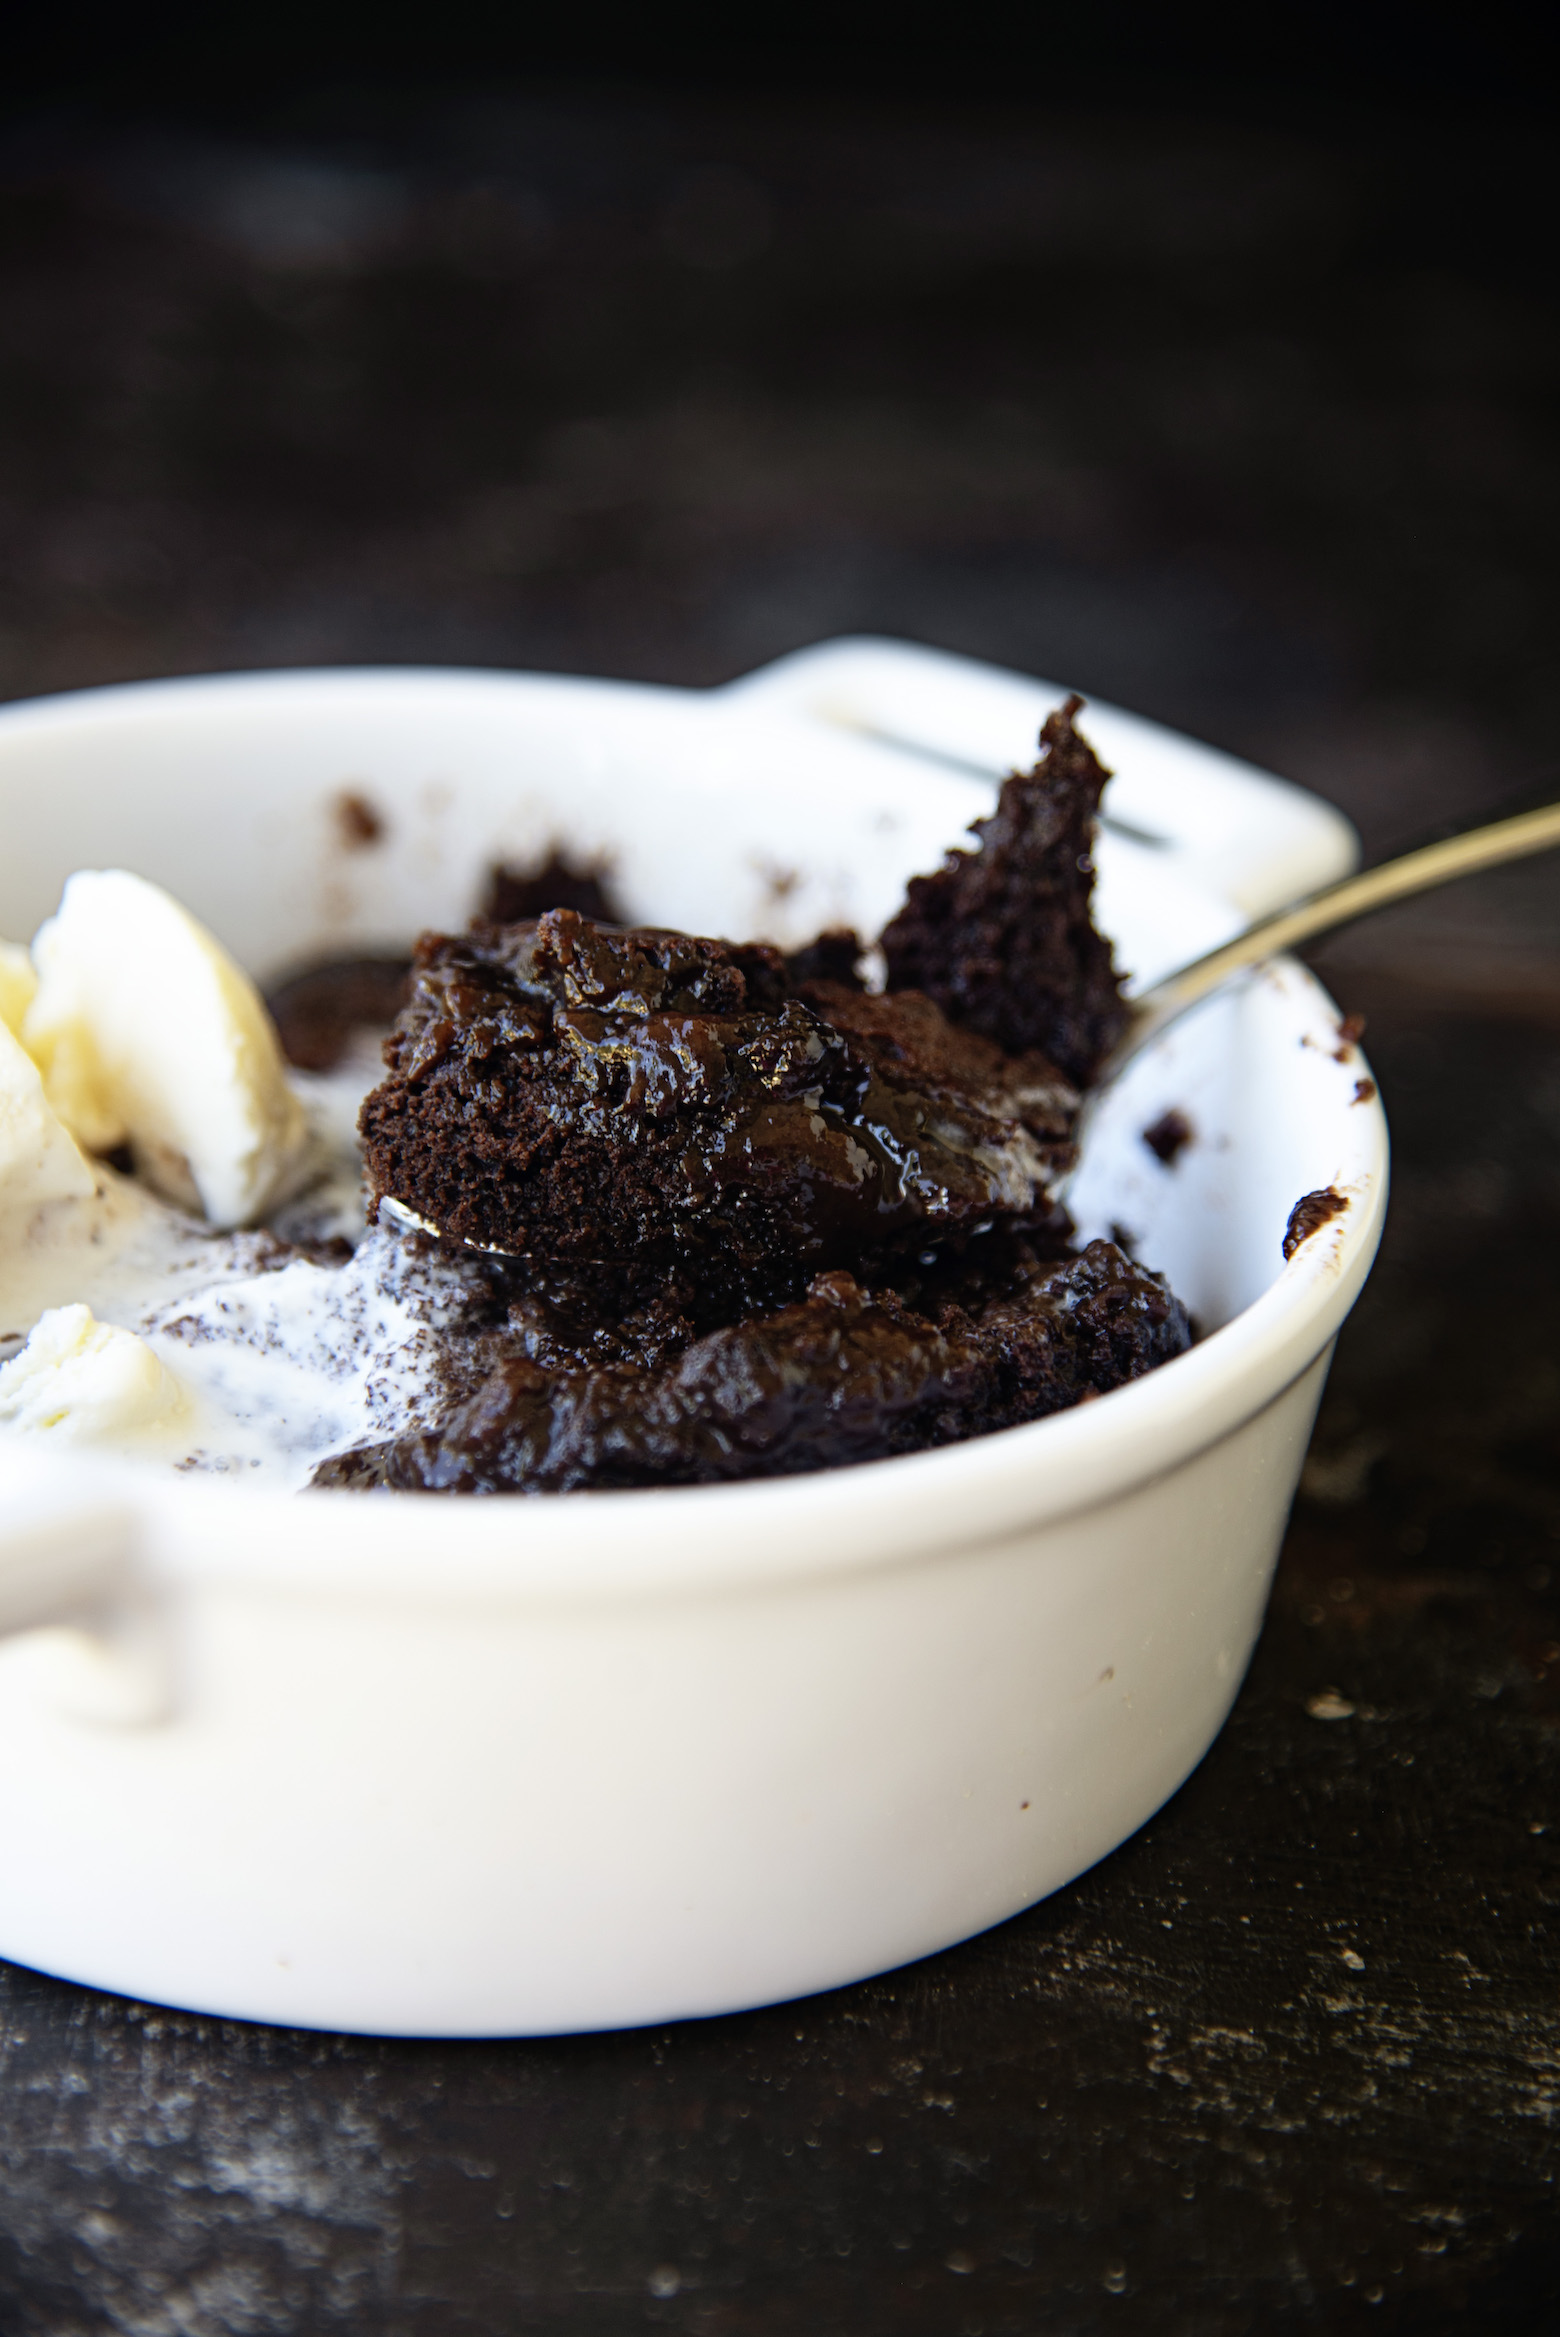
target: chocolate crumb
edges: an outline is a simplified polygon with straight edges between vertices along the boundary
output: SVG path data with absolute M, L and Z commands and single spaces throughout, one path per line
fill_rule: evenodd
M 602 861 L 579 867 L 555 846 L 542 863 L 526 869 L 502 862 L 492 867 L 480 914 L 497 925 L 531 921 L 554 909 L 570 909 L 597 924 L 622 925 L 626 920 L 607 883 L 608 870 Z
M 862 942 L 853 928 L 827 928 L 812 941 L 786 957 L 786 965 L 792 984 L 798 987 L 807 982 L 828 981 L 859 990 L 865 987 L 857 971 L 857 962 L 863 954 Z
M 756 865 L 771 901 L 777 903 L 783 902 L 796 892 L 803 880 L 800 870 L 761 860 Z
M 1349 1207 L 1348 1197 L 1330 1187 L 1304 1195 L 1290 1214 L 1282 1246 L 1284 1259 L 1289 1261 L 1301 1245 Z
M 336 795 L 333 807 L 341 842 L 348 851 L 362 850 L 382 841 L 387 831 L 386 819 L 372 801 L 360 791 L 345 788 Z
M 1357 1046 L 1366 1029 L 1366 1017 L 1358 1012 L 1343 1017 L 1336 1030 L 1339 1043 L 1334 1059 L 1341 1063 L 1346 1062 L 1350 1051 Z
M 1353 1100 L 1354 1104 L 1364 1104 L 1373 1100 L 1378 1092 L 1375 1082 L 1369 1078 L 1362 1078 L 1356 1082 Z
M 1183 1149 L 1194 1140 L 1195 1131 L 1184 1111 L 1171 1107 L 1142 1132 L 1142 1141 L 1165 1167 L 1172 1167 Z

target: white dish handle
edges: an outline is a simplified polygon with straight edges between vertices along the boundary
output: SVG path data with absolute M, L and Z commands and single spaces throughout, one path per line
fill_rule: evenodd
M 0 1504 L 0 1640 L 38 1633 L 41 1682 L 49 1702 L 72 1719 L 114 1726 L 142 1726 L 168 1719 L 173 1708 L 171 1645 L 165 1617 L 149 1590 L 137 1561 L 141 1522 L 130 1505 L 110 1498 L 12 1486 Z
M 1114 773 L 1103 805 L 1108 817 L 1147 847 L 1177 861 L 1183 874 L 1255 917 L 1348 874 L 1359 862 L 1359 839 L 1343 814 L 1315 794 L 1091 696 L 1085 727 Z M 989 805 L 992 781 L 1032 760 L 1039 725 L 1064 694 L 1064 686 L 957 655 L 889 639 L 858 637 L 830 641 L 785 657 L 715 694 L 735 707 L 766 708 L 854 733 L 970 776 L 973 812 Z
M 0 1637 L 65 1623 L 73 1623 L 129 1594 L 133 1580 L 136 1519 L 125 1503 L 56 1491 L 6 1499 L 0 1509 Z

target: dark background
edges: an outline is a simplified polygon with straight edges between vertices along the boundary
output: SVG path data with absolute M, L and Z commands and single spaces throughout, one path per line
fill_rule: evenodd
M 394 660 L 533 665 L 706 684 L 840 630 L 884 630 L 1055 676 L 1211 738 L 1329 794 L 1380 851 L 1559 772 L 1554 134 L 1527 20 L 1513 13 L 1273 12 L 1238 41 L 1189 20 L 871 20 L 535 25 L 502 11 L 362 19 L 280 8 L 254 23 L 74 10 L 18 30 L 0 170 L 0 693 L 245 665 Z M 1322 953 L 1341 1004 L 1361 1010 L 1396 1134 L 1396 1201 L 1380 1268 L 1345 1337 L 1255 1667 L 1224 1737 L 1176 1801 L 1104 1866 L 1001 1931 L 903 1974 L 797 2007 L 625 2038 L 447 2048 L 299 2036 L 157 2012 L 15 1971 L 0 1976 L 0 2331 L 26 2333 L 687 2331 L 969 2337 L 1075 2330 L 1537 2330 L 1560 2307 L 1560 1966 L 1555 1937 L 1560 1569 L 1560 880 L 1542 863 L 1386 917 Z

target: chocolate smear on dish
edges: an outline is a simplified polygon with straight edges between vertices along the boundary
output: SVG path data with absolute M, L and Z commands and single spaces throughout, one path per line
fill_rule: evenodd
M 1349 1198 L 1331 1186 L 1305 1195 L 1296 1204 L 1289 1217 L 1282 1245 L 1283 1258 L 1287 1262 L 1306 1241 L 1349 1208 Z

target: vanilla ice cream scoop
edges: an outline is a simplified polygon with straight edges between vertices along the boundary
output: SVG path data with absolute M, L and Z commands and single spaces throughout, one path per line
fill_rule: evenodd
M 48 1310 L 40 1317 L 21 1352 L 0 1368 L 0 1426 L 49 1435 L 66 1442 L 89 1442 L 175 1428 L 189 1407 L 181 1386 L 146 1342 L 125 1328 L 99 1322 L 86 1305 L 74 1304 Z
M 37 988 L 23 1018 L 21 1039 L 41 1071 L 49 1104 L 82 1146 L 103 1153 L 128 1142 L 140 1172 L 166 1197 L 200 1207 L 215 1226 L 226 1228 L 250 1223 L 284 1192 L 304 1153 L 305 1127 L 301 1107 L 289 1088 L 275 1032 L 255 986 L 204 927 L 164 890 L 124 870 L 80 871 L 67 880 L 59 910 L 33 940 Z
M 49 1105 L 39 1070 L 4 1021 L 0 1018 L 0 1223 L 14 1212 L 56 1200 L 88 1197 L 95 1191 L 95 1180 L 74 1141 Z

